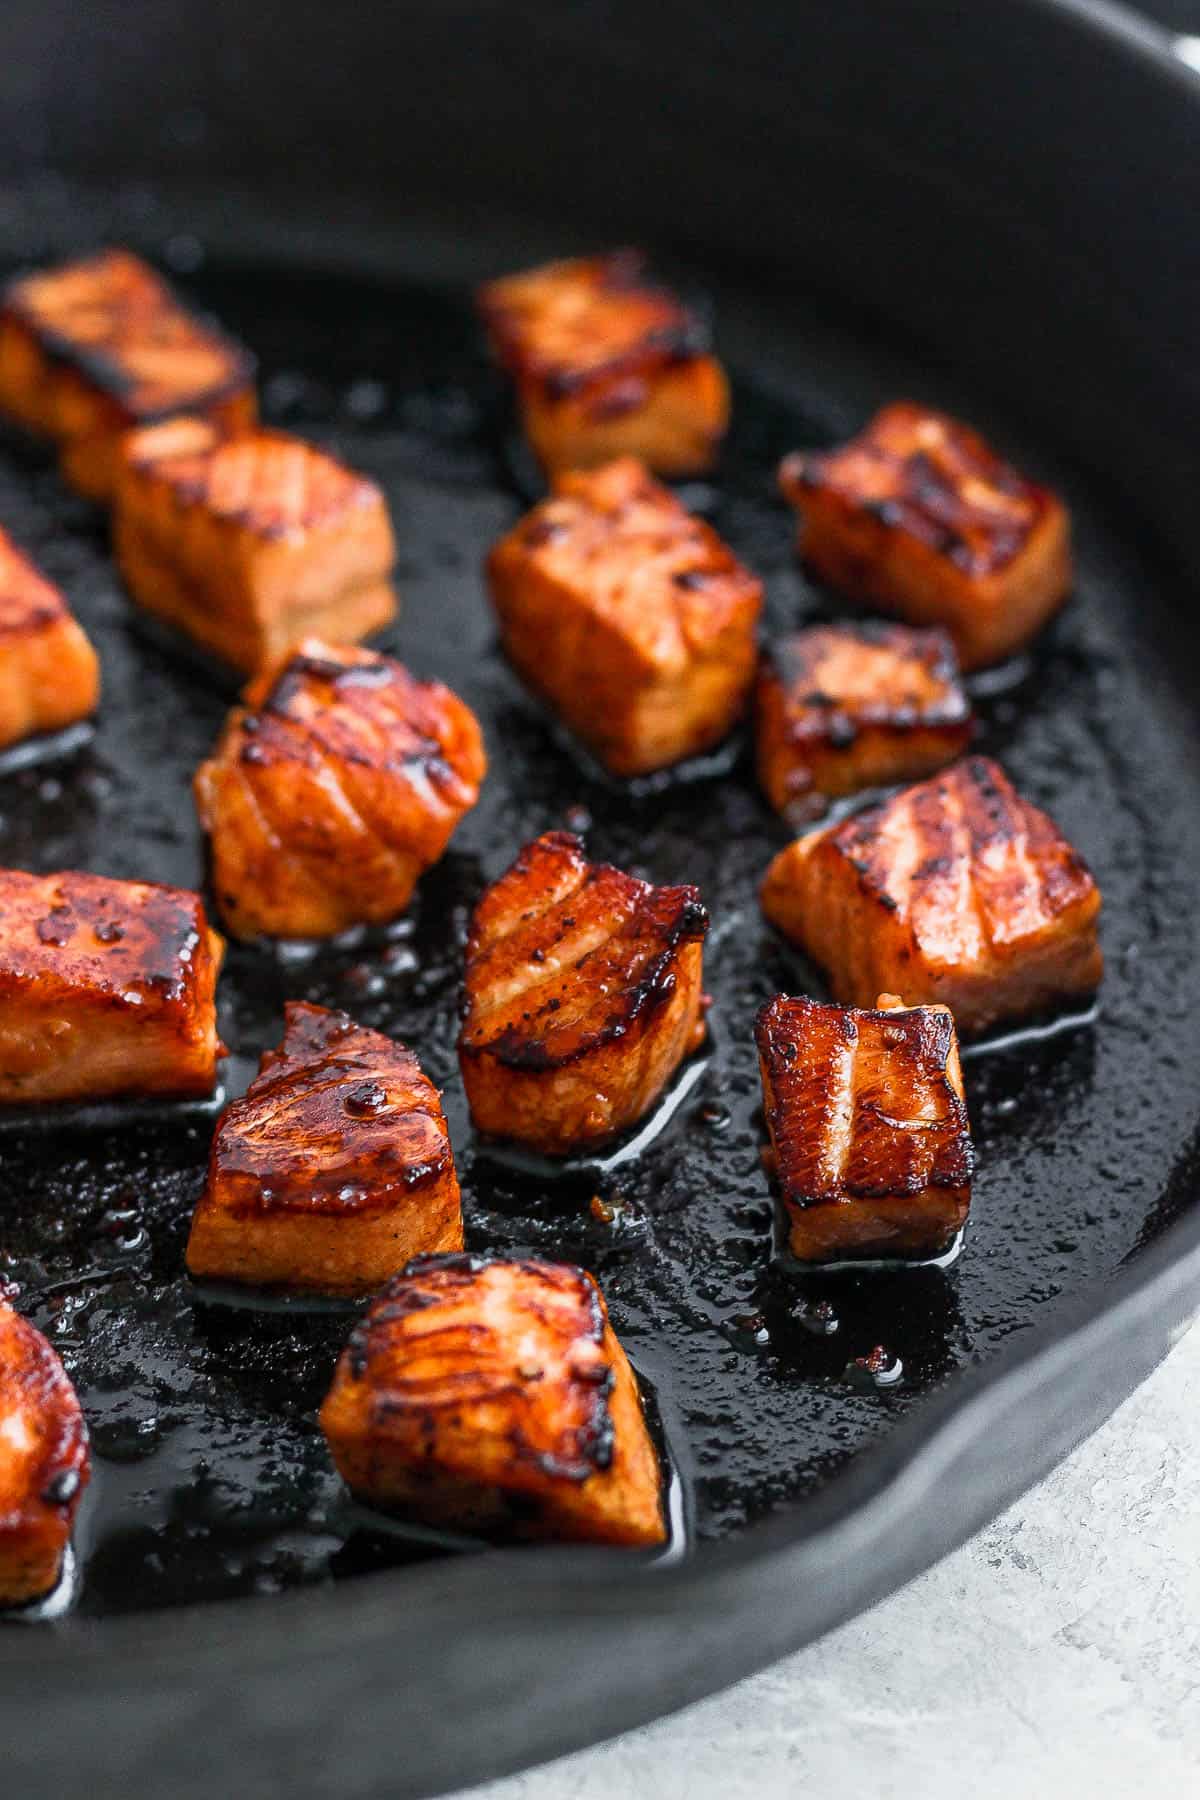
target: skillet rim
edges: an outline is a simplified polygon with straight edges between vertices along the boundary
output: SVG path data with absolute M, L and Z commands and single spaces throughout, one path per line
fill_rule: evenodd
M 1198 1137 L 1180 1159 L 1187 1173 L 1191 1209 L 1119 1272 L 1095 1278 L 1043 1323 L 974 1369 L 958 1372 L 815 1493 L 676 1565 L 652 1570 L 608 1553 L 567 1548 L 523 1551 L 520 1584 L 512 1582 L 512 1557 L 502 1552 L 374 1575 L 368 1580 L 97 1620 L 70 1618 L 50 1631 L 0 1631 L 0 1670 L 36 1676 L 63 1669 L 79 1677 L 86 1661 L 91 1686 L 112 1688 L 151 1664 L 161 1684 L 185 1666 L 193 1681 L 218 1656 L 226 1669 L 258 1662 L 265 1654 L 298 1656 L 334 1639 L 344 1645 L 395 1636 L 401 1612 L 410 1618 L 426 1599 L 444 1609 L 460 1601 L 464 1627 L 479 1623 L 489 1596 L 513 1628 L 557 1615 L 622 1614 L 676 1609 L 749 1566 L 791 1560 L 819 1568 L 840 1534 L 878 1543 L 878 1515 L 910 1516 L 943 1472 L 974 1447 L 978 1451 L 1005 1414 L 1072 1370 L 1097 1365 L 1117 1345 L 1136 1348 L 1108 1376 L 1104 1394 L 1046 1456 L 1039 1445 L 1031 1464 L 1003 1463 L 981 1504 L 977 1495 L 924 1539 L 845 1585 L 823 1614 L 740 1660 L 740 1676 L 827 1631 L 937 1561 L 1030 1487 L 1131 1394 L 1170 1346 L 1174 1328 L 1200 1308 L 1200 1182 L 1196 1166 Z M 1171 51 L 1169 33 L 1112 0 L 1020 0 L 1027 11 L 1054 16 L 1146 65 L 1200 110 L 1200 80 Z M 712 1678 L 687 1684 L 692 1699 L 738 1679 L 725 1661 Z M 666 1710 L 651 1699 L 637 1717 L 654 1717 Z M 637 1721 L 627 1715 L 611 1723 L 614 1733 Z

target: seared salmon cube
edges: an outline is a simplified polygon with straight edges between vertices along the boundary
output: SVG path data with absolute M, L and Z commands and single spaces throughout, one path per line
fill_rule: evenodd
M 252 355 L 187 308 L 154 270 L 125 250 L 108 250 L 63 265 L 27 274 L 10 283 L 0 302 L 0 408 L 29 428 L 59 443 L 64 474 L 80 492 L 97 499 L 109 499 L 116 480 L 121 435 L 133 427 L 184 413 L 201 414 L 227 433 L 252 425 L 257 415 Z
M 209 926 L 200 896 L 187 890 L 71 872 L 42 876 L 0 868 L 0 1107 L 138 1097 L 191 1098 L 211 1095 L 223 1047 L 218 1036 L 214 996 L 224 943 Z
M 1064 602 L 1073 584 L 1069 516 L 1061 500 L 1008 465 L 976 431 L 938 412 L 904 401 L 883 408 L 857 437 L 831 451 L 792 454 L 779 469 L 782 491 L 800 515 L 800 552 L 812 571 L 835 588 L 917 625 L 942 625 L 951 635 L 963 668 L 971 670 L 1001 661 L 1026 646 Z
M 480 898 L 467 943 L 460 1065 L 474 1123 L 480 1131 L 554 1156 L 594 1148 L 627 1130 L 652 1107 L 682 1060 L 703 1041 L 702 955 L 709 919 L 695 886 L 656 887 L 607 864 L 590 864 L 578 837 L 552 831 L 525 847 L 509 870 Z
M 321 1424 L 340 1475 L 357 1497 L 428 1525 L 534 1538 L 649 1548 L 666 1538 L 658 1460 L 648 1432 L 634 1374 L 611 1326 L 602 1295 L 590 1275 L 572 1266 L 478 1255 L 421 1256 L 383 1290 L 349 1340 L 321 1412 Z
M 0 750 L 33 734 L 57 731 L 92 716 L 98 705 L 100 678 L 98 658 L 89 640 L 72 615 L 62 594 L 20 552 L 0 529 Z
M 397 607 L 391 577 L 396 552 L 387 506 L 380 488 L 324 451 L 284 432 L 262 429 L 227 438 L 203 421 L 188 419 L 130 434 L 115 492 L 114 547 L 126 586 L 136 603 L 193 639 L 201 648 L 248 674 L 278 662 L 302 637 L 315 634 L 354 643 L 392 621 Z
M 681 477 L 710 468 L 729 421 L 728 384 L 701 322 L 672 292 L 650 280 L 642 253 L 625 250 L 605 255 L 556 262 L 485 284 L 479 291 L 479 306 L 494 356 L 514 382 L 523 428 L 536 455 L 547 473 L 591 467 L 623 454 L 637 456 L 662 476 Z
M 198 769 L 194 786 L 199 819 L 209 838 L 213 887 L 222 919 L 237 937 L 325 938 L 354 926 L 391 920 L 408 908 L 418 877 L 441 857 L 457 824 L 476 800 L 487 767 L 479 725 L 471 710 L 441 683 L 419 681 L 398 661 L 369 651 L 308 639 L 277 667 L 251 683 L 230 715 L 214 754 Z
M 740 713 L 753 678 L 756 628 L 763 588 L 705 521 L 695 518 L 634 459 L 625 458 L 593 472 L 566 474 L 555 482 L 554 493 L 493 547 L 486 569 L 504 650 L 520 675 L 613 774 L 631 776 L 658 770 L 713 747 L 727 735 Z
M 774 859 L 762 887 L 762 905 L 767 917 L 825 971 L 836 1000 L 863 1007 L 886 988 L 909 1004 L 938 1003 L 950 1006 L 960 1033 L 977 1032 L 1003 1019 L 1016 1018 L 1094 993 L 1104 969 L 1096 931 L 1101 897 L 1087 864 L 1047 815 L 1018 795 L 999 765 L 975 756 L 842 822 L 801 836 Z
M 926 775 L 954 760 L 968 746 L 972 731 L 972 708 L 960 681 L 952 644 L 943 632 L 869 623 L 814 626 L 778 640 L 761 656 L 756 691 L 756 739 L 759 780 L 770 802 L 781 813 L 800 819 L 818 816 L 829 799 Z
M 59 1582 L 74 1518 L 90 1476 L 89 1438 L 78 1399 L 57 1355 L 42 1334 L 0 1295 L 0 1606 L 19 1606 L 48 1595 Z
M 948 1250 L 964 1224 L 969 1210 L 973 1155 L 954 1020 L 945 1006 L 906 1007 L 886 993 L 872 1010 L 843 1007 L 779 995 L 758 1014 L 756 1036 L 772 1164 L 787 1217 L 790 1255 L 805 1263 L 874 1258 L 932 1258 Z
M 462 1249 L 463 1239 L 460 1193 L 440 1096 L 409 1049 L 339 1013 L 305 1003 L 288 1003 L 282 1045 L 266 1052 L 245 1096 L 225 1109 L 214 1136 L 206 1184 L 193 1217 L 186 1264 L 194 1276 L 347 1295 L 372 1293 L 419 1253 Z

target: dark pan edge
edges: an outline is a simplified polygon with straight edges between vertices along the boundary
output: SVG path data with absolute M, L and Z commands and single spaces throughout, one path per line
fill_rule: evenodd
M 74 1693 L 56 1698 L 47 1766 L 13 1764 L 27 1796 L 61 1791 L 62 1756 L 74 1745 L 96 1796 L 121 1790 L 136 1769 L 139 1791 L 184 1800 L 227 1772 L 231 1744 L 244 1749 L 243 1792 L 268 1792 L 271 1775 L 304 1770 L 316 1788 L 354 1750 L 357 1783 L 338 1792 L 426 1793 L 516 1768 L 632 1726 L 726 1685 L 825 1631 L 918 1573 L 1011 1502 L 1102 1421 L 1157 1365 L 1179 1324 L 1200 1304 L 1200 1214 L 1192 1211 L 1138 1258 L 1118 1281 L 1097 1283 L 1047 1326 L 937 1396 L 813 1500 L 678 1570 L 620 1578 L 611 1559 L 566 1552 L 527 1554 L 517 1575 L 510 1560 L 445 1565 L 356 1587 L 194 1610 L 187 1614 L 0 1638 L 1 1718 L 24 1747 L 30 1716 L 46 1712 L 46 1682 L 69 1670 Z M 1032 10 L 1054 12 L 1158 66 L 1164 79 L 1195 82 L 1161 50 L 1159 35 L 1116 6 L 1079 0 L 1024 0 Z M 469 1677 L 489 1726 L 468 1742 L 456 1738 L 450 1676 L 456 1641 L 485 1624 L 496 1650 L 486 1677 L 475 1663 Z M 106 1697 L 124 1700 L 136 1689 L 144 1696 L 119 1746 L 90 1744 L 86 1724 Z M 305 1713 L 307 1678 L 319 1665 L 334 1694 L 317 1718 Z M 560 1620 L 555 1681 L 542 1694 L 547 1643 Z M 1039 1408 L 1045 1426 L 1030 1445 L 1029 1412 Z M 783 1619 L 779 1596 L 785 1582 L 796 1590 Z M 379 1742 L 366 1741 L 372 1714 Z M 419 1642 L 407 1628 L 420 1616 Z
M 1118 1279 L 1087 1288 L 1052 1323 L 935 1396 L 802 1507 L 751 1529 L 740 1539 L 659 1574 L 619 1567 L 606 1553 L 562 1550 L 460 1560 L 343 1587 L 74 1627 L 54 1635 L 17 1632 L 0 1639 L 0 1722 L 24 1722 L 13 1744 L 29 1744 L 28 1722 L 55 1681 L 54 1741 L 96 1750 L 89 1786 L 97 1797 L 122 1791 L 135 1771 L 143 1794 L 186 1800 L 228 1772 L 229 1743 L 236 1743 L 248 1794 L 299 1759 L 313 1780 L 354 1763 L 356 1785 L 328 1791 L 423 1796 L 507 1772 L 621 1732 L 714 1692 L 826 1633 L 917 1575 L 998 1514 L 1098 1426 L 1151 1372 L 1200 1303 L 1200 1210 L 1181 1218 Z M 88 1743 L 87 1721 L 104 1705 L 128 1705 L 138 1695 L 120 1745 Z M 49 1739 L 21 1770 L 29 1800 L 58 1786 Z M 456 1730 L 456 1675 L 470 1682 L 472 1714 L 488 1723 L 468 1740 Z M 479 1633 L 493 1652 L 464 1678 L 461 1651 Z M 306 1710 L 306 1695 L 319 1677 L 324 1693 L 319 1715 Z M 554 1680 L 546 1681 L 546 1648 L 554 1640 Z

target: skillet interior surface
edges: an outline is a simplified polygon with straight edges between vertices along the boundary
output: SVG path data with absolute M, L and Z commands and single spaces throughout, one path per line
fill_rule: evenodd
M 757 880 L 788 834 L 759 797 L 743 741 L 715 768 L 639 792 L 598 779 L 556 737 L 499 656 L 480 575 L 482 553 L 530 500 L 533 483 L 479 348 L 465 290 L 427 284 L 232 262 L 176 236 L 169 247 L 188 288 L 260 353 L 266 415 L 333 447 L 384 485 L 398 527 L 402 616 L 383 642 L 421 675 L 446 679 L 481 715 L 492 765 L 483 795 L 399 931 L 373 943 L 303 958 L 233 947 L 222 986 L 227 1089 L 241 1091 L 291 997 L 335 1005 L 411 1044 L 445 1094 L 472 1243 L 582 1260 L 601 1279 L 619 1332 L 653 1395 L 684 1505 L 688 1554 L 817 1491 L 927 1393 L 1035 1326 L 1157 1237 L 1187 1201 L 1181 1170 L 1196 1132 L 1200 965 L 1193 901 L 1200 864 L 1200 761 L 1188 655 L 1163 655 L 1160 617 L 1178 577 L 1124 502 L 1022 425 L 981 381 L 965 389 L 926 357 L 793 296 L 742 293 L 714 265 L 684 273 L 711 300 L 735 385 L 734 430 L 716 477 L 682 490 L 767 580 L 769 631 L 844 609 L 794 567 L 791 522 L 773 487 L 781 453 L 845 437 L 880 399 L 907 392 L 960 410 L 1067 495 L 1077 519 L 1079 578 L 1075 602 L 1010 682 L 981 696 L 982 742 L 1088 855 L 1102 888 L 1108 971 L 1097 1016 L 1055 1035 L 981 1047 L 965 1066 L 980 1167 L 966 1248 L 955 1267 L 781 1281 L 771 1273 L 772 1203 L 758 1156 L 762 1132 L 751 1022 L 777 990 L 824 992 L 818 975 L 775 940 L 756 909 Z M 191 1116 L 79 1132 L 6 1130 L 0 1138 L 0 1272 L 59 1349 L 81 1393 L 93 1432 L 97 1474 L 78 1531 L 80 1574 L 73 1619 L 354 1578 L 443 1550 L 383 1532 L 346 1509 L 313 1419 L 348 1324 L 344 1317 L 236 1311 L 200 1300 L 181 1273 L 188 1218 L 201 1181 L 212 1119 Z M 592 855 L 701 888 L 714 920 L 706 961 L 713 1035 L 671 1117 L 637 1158 L 554 1182 L 495 1165 L 472 1140 L 453 1055 L 462 936 L 472 902 L 529 836 L 563 824 L 584 829 Z M 69 760 L 0 776 L 0 862 L 194 884 L 204 878 L 188 783 L 218 729 L 231 689 L 141 632 L 109 560 L 101 516 L 66 493 L 44 454 L 8 435 L 0 445 L 0 518 L 65 590 L 103 655 L 106 700 L 94 742 Z M 855 1362 L 880 1344 L 903 1372 L 881 1388 Z

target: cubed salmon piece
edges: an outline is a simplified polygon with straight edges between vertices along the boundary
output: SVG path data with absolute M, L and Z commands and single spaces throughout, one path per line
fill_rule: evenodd
M 857 438 L 831 451 L 792 454 L 780 466 L 780 487 L 800 515 L 800 551 L 813 572 L 846 595 L 874 604 L 916 625 L 943 625 L 953 638 L 961 664 L 967 671 L 998 662 L 1026 646 L 1066 600 L 1072 581 L 1069 515 L 1057 495 L 1030 482 L 1000 458 L 976 431 L 946 416 L 910 402 L 896 402 L 879 411 Z
M 109 499 L 115 484 L 121 435 L 133 427 L 185 413 L 203 415 L 227 433 L 243 429 L 256 420 L 255 361 L 251 354 L 187 308 L 154 270 L 125 250 L 110 250 L 21 277 L 9 284 L 0 303 L 0 408 L 29 428 L 58 442 L 65 475 L 77 489 L 92 498 Z
M 948 1250 L 967 1219 L 973 1156 L 954 1020 L 945 1006 L 904 1007 L 893 995 L 881 995 L 875 1009 L 846 1008 L 780 995 L 762 1009 L 755 1027 L 772 1164 L 787 1215 L 789 1252 L 800 1261 L 814 1263 L 863 1258 L 932 1258 Z
M 626 250 L 606 255 L 556 262 L 488 283 L 479 290 L 479 307 L 495 358 L 513 380 L 524 431 L 547 473 L 595 466 L 617 456 L 636 455 L 662 476 L 680 477 L 709 469 L 730 421 L 728 383 L 699 319 L 671 291 L 650 281 L 642 253 Z
M 136 603 L 192 638 L 203 649 L 248 674 L 274 664 L 305 635 L 323 635 L 344 643 L 356 642 L 392 621 L 397 607 L 391 577 L 396 554 L 385 496 L 374 483 L 314 446 L 282 432 L 258 429 L 227 439 L 203 421 L 184 419 L 129 435 L 115 495 L 114 548 L 126 584 Z
M 407 909 L 418 877 L 441 857 L 458 822 L 475 803 L 487 768 L 480 729 L 472 710 L 441 683 L 418 681 L 399 662 L 374 652 L 308 639 L 278 666 L 247 686 L 243 704 L 232 709 L 214 755 L 197 770 L 194 797 L 210 844 L 213 887 L 221 917 L 237 937 L 327 938 L 358 924 L 389 921 Z
M 610 771 L 622 777 L 652 772 L 711 748 L 727 735 L 741 712 L 753 677 L 756 629 L 763 587 L 705 522 L 694 517 L 635 460 L 627 457 L 594 472 L 563 475 L 555 483 L 554 493 L 493 547 L 486 569 L 505 651 L 519 673 Z
M 703 1041 L 702 953 L 709 919 L 695 886 L 656 887 L 607 864 L 590 864 L 578 837 L 552 831 L 524 848 L 510 869 L 482 896 L 472 920 L 466 952 L 464 1015 L 459 1041 L 460 1068 L 474 1123 L 480 1131 L 554 1156 L 596 1147 L 626 1131 L 652 1107 L 682 1060 Z
M 970 744 L 972 708 L 961 683 L 951 642 L 944 632 L 870 623 L 814 626 L 778 640 L 761 656 L 756 691 L 756 738 L 759 781 L 775 809 L 798 820 L 818 816 L 829 800 L 873 786 L 913 780 L 952 762 Z
M 864 1007 L 884 988 L 908 1002 L 949 1005 L 961 1034 L 1093 994 L 1104 972 L 1097 934 L 1100 894 L 1086 863 L 1047 815 L 1019 796 L 999 766 L 977 756 L 835 825 L 803 835 L 775 857 L 762 888 L 762 906 L 768 918 L 824 969 L 836 1000 Z
M 209 925 L 199 895 L 182 889 L 73 872 L 39 875 L 0 869 L 0 1107 L 150 1096 L 181 1098 L 209 1096 L 215 1087 L 218 1059 L 224 1052 L 216 1027 L 215 992 L 224 943 Z
M 0 1607 L 25 1604 L 49 1594 L 58 1584 L 75 1514 L 90 1477 L 88 1433 L 76 1393 L 51 1345 L 0 1293 Z
M 281 1047 L 266 1052 L 245 1096 L 225 1109 L 214 1136 L 206 1184 L 193 1219 L 186 1262 L 193 1275 L 261 1285 L 282 1285 L 332 1294 L 358 1295 L 373 1292 L 419 1253 L 462 1249 L 463 1235 L 459 1187 L 440 1096 L 409 1049 L 339 1013 L 305 1003 L 288 1003 Z
M 420 1257 L 384 1289 L 350 1339 L 321 1412 L 321 1424 L 340 1475 L 355 1494 L 370 1504 L 445 1528 L 635 1547 L 659 1545 L 666 1537 L 657 1457 L 647 1429 L 634 1374 L 612 1329 L 600 1290 L 584 1270 L 554 1263 L 474 1255 Z
M 33 734 L 57 731 L 90 717 L 98 707 L 100 680 L 99 661 L 89 640 L 72 615 L 62 594 L 43 576 L 0 529 L 0 750 Z

